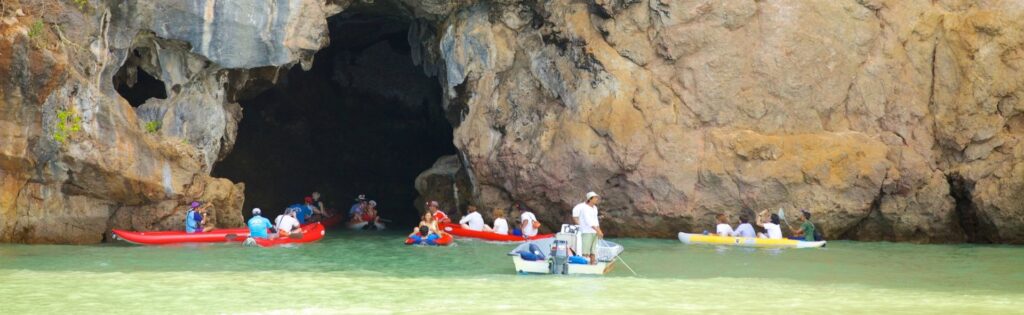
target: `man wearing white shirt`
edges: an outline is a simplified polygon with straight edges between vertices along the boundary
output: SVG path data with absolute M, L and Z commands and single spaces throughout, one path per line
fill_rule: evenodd
M 286 237 L 293 233 L 301 232 L 301 226 L 299 222 L 296 217 L 296 213 L 295 209 L 287 209 L 285 214 L 278 217 L 277 228 L 280 236 Z
M 538 229 L 534 226 L 537 221 L 537 219 L 535 215 L 527 209 L 522 212 L 520 218 L 521 224 L 520 228 L 524 237 L 528 237 L 527 238 L 536 236 L 538 233 Z
M 586 201 L 575 206 L 572 211 L 573 221 L 579 226 L 579 230 L 581 234 L 582 244 L 580 255 L 588 258 L 591 265 L 596 263 L 596 247 L 599 239 L 603 238 L 603 232 L 599 226 L 599 222 L 597 205 L 600 201 L 600 196 L 594 192 L 588 192 L 586 195 Z
M 463 217 L 459 222 L 462 227 L 468 229 L 478 231 L 483 231 L 485 226 L 484 220 L 480 214 L 477 210 L 477 207 L 473 205 L 469 205 L 467 209 L 469 213 Z

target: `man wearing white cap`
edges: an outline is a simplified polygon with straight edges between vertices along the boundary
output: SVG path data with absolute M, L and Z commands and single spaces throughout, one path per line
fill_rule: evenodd
M 600 204 L 600 196 L 594 192 L 588 192 L 586 195 L 586 201 L 575 206 L 572 211 L 573 221 L 579 226 L 579 230 L 581 234 L 582 244 L 580 251 L 580 255 L 588 258 L 591 264 L 596 264 L 596 250 L 597 240 L 603 237 L 603 232 L 600 228 L 599 224 L 597 204 Z
M 268 230 L 273 228 L 273 226 L 269 220 L 261 215 L 261 209 L 255 207 L 252 211 L 253 217 L 247 222 L 250 232 L 250 237 L 254 238 L 258 238 L 269 239 L 274 238 L 274 235 L 269 235 Z

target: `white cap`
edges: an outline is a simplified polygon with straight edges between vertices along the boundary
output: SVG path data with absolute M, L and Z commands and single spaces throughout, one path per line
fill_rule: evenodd
M 588 200 L 588 201 L 594 197 L 600 196 L 598 194 L 592 191 L 586 194 L 586 200 Z
M 378 203 L 374 200 L 371 200 L 367 203 L 372 206 L 376 206 L 377 204 Z
M 261 214 L 261 209 L 259 208 L 254 208 L 252 211 L 252 212 L 254 215 L 258 215 Z

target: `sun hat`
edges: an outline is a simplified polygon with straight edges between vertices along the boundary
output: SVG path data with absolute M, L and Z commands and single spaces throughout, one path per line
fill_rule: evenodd
M 202 205 L 201 204 L 199 201 L 193 201 L 191 204 L 191 208 L 197 208 Z
M 588 201 L 593 198 L 600 196 L 595 192 L 591 191 L 586 194 L 586 200 L 588 200 Z

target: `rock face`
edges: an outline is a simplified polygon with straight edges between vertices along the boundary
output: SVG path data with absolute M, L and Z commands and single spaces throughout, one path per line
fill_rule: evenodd
M 244 186 L 209 177 L 212 166 L 231 150 L 242 111 L 235 102 L 275 82 L 280 70 L 299 63 L 308 69 L 313 53 L 326 45 L 327 17 L 344 10 L 386 11 L 413 21 L 409 34 L 415 62 L 440 80 L 460 159 L 447 157 L 418 178 L 416 187 L 425 198 L 447 198 L 453 178 L 471 201 L 486 207 L 504 207 L 521 200 L 552 226 L 567 219 L 570 208 L 592 189 L 604 195 L 604 227 L 613 235 L 663 237 L 710 227 L 714 213 L 767 208 L 808 209 L 828 237 L 863 240 L 1024 243 L 1024 107 L 1024 7 L 1017 1 L 916 0 L 760 1 L 589 0 L 585 1 L 135 1 L 80 8 L 22 0 L 7 7 L 25 7 L 28 17 L 0 11 L 0 16 L 0 168 L 0 242 L 97 243 L 111 227 L 151 229 L 176 227 L 185 203 L 198 197 L 216 203 L 218 226 L 239 225 Z M 134 109 L 114 91 L 114 84 L 135 84 L 130 70 L 115 78 L 122 66 L 134 67 L 165 83 L 166 99 L 153 98 Z
M 509 200 L 484 200 L 505 205 L 520 199 L 538 210 L 547 222 L 559 222 L 586 191 L 604 193 L 605 228 L 619 235 L 668 236 L 679 230 L 701 230 L 711 225 L 714 213 L 767 208 L 808 209 L 829 238 L 926 242 L 1024 242 L 1024 207 L 1019 196 L 1022 188 L 1021 101 L 1022 5 L 1012 1 L 628 1 L 610 1 L 479 4 L 456 12 L 447 20 L 439 43 L 449 100 L 465 100 L 465 118 L 455 131 L 456 145 L 467 158 L 475 187 L 502 190 Z

